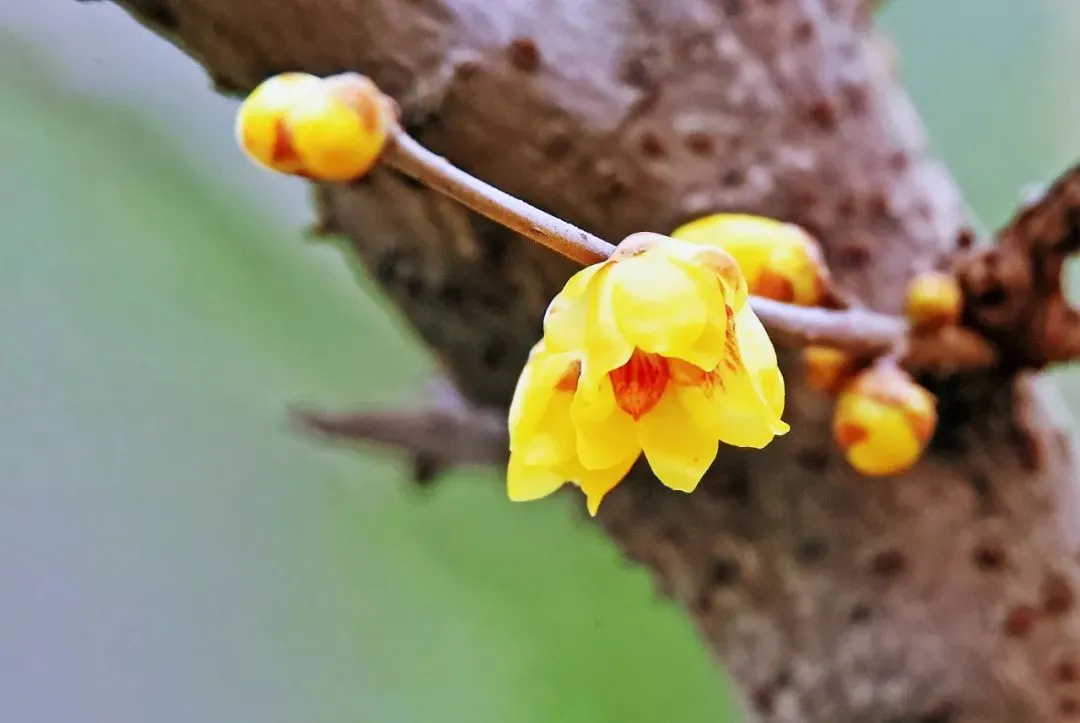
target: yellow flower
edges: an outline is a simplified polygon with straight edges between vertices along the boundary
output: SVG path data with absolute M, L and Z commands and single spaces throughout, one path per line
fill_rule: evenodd
M 602 498 L 619 482 L 642 453 L 661 482 L 672 489 L 691 492 L 717 456 L 718 442 L 759 449 L 789 429 L 781 419 L 785 391 L 772 343 L 748 304 L 745 281 L 731 255 L 718 248 L 689 244 L 656 234 L 635 234 L 624 240 L 610 259 L 577 272 L 550 305 L 544 321 L 544 339 L 532 355 L 520 379 L 510 412 L 511 447 L 508 486 L 512 499 L 533 499 L 548 495 L 566 481 L 575 482 L 585 492 L 590 513 L 594 515 Z
M 260 165 L 275 171 L 324 181 L 341 182 L 355 180 L 369 171 L 379 158 L 386 143 L 390 114 L 388 103 L 371 80 L 355 73 L 345 73 L 322 79 L 302 73 L 286 73 L 266 80 L 251 93 L 238 110 L 236 124 L 236 135 L 241 148 Z
M 834 438 L 852 467 L 865 476 L 885 476 L 899 474 L 914 465 L 922 455 L 935 430 L 937 422 L 936 400 L 931 393 L 918 384 L 906 373 L 894 366 L 878 364 L 859 374 L 841 393 L 834 413 L 833 430 Z
M 819 246 L 815 239 L 798 226 L 764 217 L 742 214 L 714 214 L 697 219 L 678 228 L 671 234 L 675 238 L 689 242 L 721 247 L 733 256 L 747 279 L 750 293 L 780 301 L 805 306 L 816 306 L 824 300 L 828 287 L 828 272 Z
M 954 276 L 944 273 L 931 271 L 920 274 L 913 278 L 907 287 L 906 302 L 906 315 L 913 326 L 922 329 L 928 329 L 954 325 L 959 322 L 962 310 L 962 291 L 958 282 Z

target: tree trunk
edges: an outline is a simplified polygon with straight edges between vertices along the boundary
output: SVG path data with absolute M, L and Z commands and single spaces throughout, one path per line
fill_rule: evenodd
M 969 238 L 954 181 L 929 153 L 918 118 L 895 78 L 860 0 L 279 0 L 124 0 L 119 4 L 201 62 L 221 90 L 242 93 L 276 71 L 302 70 L 321 75 L 352 69 L 367 74 L 399 102 L 412 135 L 472 174 L 612 241 L 641 229 L 662 232 L 705 212 L 739 210 L 793 221 L 818 235 L 840 286 L 874 310 L 897 312 L 912 274 L 944 265 Z M 1015 367 L 927 381 L 940 398 L 940 426 L 927 456 L 911 472 L 895 478 L 865 479 L 849 469 L 830 438 L 831 403 L 802 385 L 797 365 L 787 363 L 791 433 L 760 453 L 725 450 L 697 493 L 688 496 L 663 489 L 642 466 L 603 503 L 598 521 L 628 556 L 644 565 L 692 617 L 702 638 L 737 683 L 750 711 L 761 721 L 942 723 L 1080 720 L 1080 631 L 1074 597 L 1080 583 L 1072 444 L 1046 401 L 1046 383 Z M 573 265 L 389 170 L 379 170 L 355 186 L 323 185 L 316 192 L 324 228 L 348 236 L 357 255 L 441 361 L 465 400 L 504 410 L 529 347 L 538 339 L 544 307 L 573 270 Z M 1060 234 L 1072 235 L 1076 204 L 1059 199 Z

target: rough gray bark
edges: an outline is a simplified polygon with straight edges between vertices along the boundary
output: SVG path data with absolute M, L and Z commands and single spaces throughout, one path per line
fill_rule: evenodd
M 928 154 L 918 117 L 892 75 L 860 0 L 244 0 L 124 0 L 119 4 L 201 62 L 221 90 L 244 92 L 272 73 L 293 69 L 324 75 L 348 69 L 366 73 L 401 103 L 409 129 L 421 142 L 477 176 L 612 241 L 640 229 L 664 232 L 695 215 L 718 210 L 744 210 L 795 222 L 818 234 L 839 284 L 874 310 L 898 311 L 905 282 L 913 273 L 944 264 L 965 240 L 959 195 L 947 172 Z M 762 722 L 1052 722 L 1080 718 L 1080 631 L 1073 596 L 1078 584 L 1076 494 L 1070 444 L 1030 376 L 1006 371 L 934 381 L 942 402 L 940 430 L 926 459 L 908 474 L 885 480 L 863 479 L 846 468 L 829 435 L 830 405 L 801 384 L 796 366 L 788 364 L 791 434 L 757 454 L 726 450 L 698 492 L 687 496 L 665 490 L 641 468 L 606 500 L 597 519 L 628 556 L 646 566 L 692 617 L 703 639 L 736 681 L 750 708 Z M 473 404 L 504 409 L 529 346 L 538 338 L 544 307 L 573 269 L 572 265 L 389 171 L 378 171 L 357 185 L 318 188 L 322 225 L 349 238 L 357 255 L 439 358 L 462 395 Z M 983 258 L 966 266 L 965 287 L 989 307 L 1030 288 Z M 1048 211 L 1052 240 L 1075 239 L 1075 204 L 1069 198 Z M 1016 331 L 1032 319 L 975 309 L 971 324 Z

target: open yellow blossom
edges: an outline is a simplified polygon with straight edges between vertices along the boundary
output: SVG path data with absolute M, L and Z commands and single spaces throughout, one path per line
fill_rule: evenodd
M 581 269 L 551 303 L 544 320 L 544 339 L 527 364 L 516 390 L 510 415 L 511 451 L 508 485 L 512 499 L 533 499 L 548 495 L 565 481 L 577 482 L 586 495 L 589 511 L 594 515 L 603 496 L 619 482 L 642 452 L 660 482 L 675 490 L 692 492 L 717 456 L 718 442 L 759 449 L 789 429 L 782 419 L 785 390 L 772 342 L 748 304 L 745 280 L 731 255 L 718 248 L 686 243 L 656 234 L 634 234 L 623 241 L 609 260 Z
M 863 475 L 876 477 L 899 474 L 914 465 L 922 455 L 935 430 L 937 422 L 936 400 L 933 395 L 903 371 L 895 366 L 878 364 L 860 373 L 841 393 L 834 412 L 833 429 L 834 438 L 850 465 Z
M 819 305 L 826 296 L 828 273 L 820 248 L 815 239 L 799 226 L 769 218 L 744 214 L 714 214 L 697 219 L 678 228 L 671 234 L 675 238 L 689 242 L 717 246 L 728 252 L 734 257 L 747 280 L 750 293 L 780 301 L 805 306 Z

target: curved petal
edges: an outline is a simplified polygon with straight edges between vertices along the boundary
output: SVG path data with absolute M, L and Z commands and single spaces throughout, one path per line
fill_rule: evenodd
M 636 454 L 632 457 L 605 469 L 587 471 L 581 474 L 575 482 L 586 496 L 587 508 L 590 516 L 595 516 L 604 497 L 624 479 L 636 461 L 638 455 Z
M 582 298 L 586 305 L 585 336 L 582 348 L 582 378 L 589 383 L 626 363 L 630 359 L 635 347 L 623 334 L 616 320 L 613 309 L 613 285 L 611 281 L 611 271 L 615 268 L 615 264 L 609 264 L 600 269 L 595 276 L 586 296 Z
M 659 480 L 670 488 L 685 492 L 692 492 L 715 459 L 718 449 L 717 438 L 694 424 L 687 424 L 687 413 L 680 405 L 676 395 L 667 393 L 653 409 L 638 421 L 638 436 L 647 461 Z
M 573 396 L 569 393 L 562 392 L 553 395 L 549 401 L 547 409 L 541 420 L 529 436 L 521 438 L 519 444 L 511 450 L 520 453 L 521 458 L 526 465 L 554 468 L 565 464 L 576 457 L 576 432 L 570 419 L 570 406 Z
M 511 453 L 509 464 L 507 470 L 507 493 L 510 501 L 529 501 L 546 497 L 561 488 L 566 482 L 564 478 L 549 468 L 530 466 L 525 463 L 520 455 Z
M 612 265 L 606 261 L 583 268 L 572 276 L 561 291 L 553 299 L 546 310 L 543 324 L 545 344 L 552 351 L 567 351 L 580 350 L 585 346 L 587 316 L 590 295 L 593 290 L 590 286 L 599 271 L 603 268 Z
M 776 436 L 786 434 L 790 427 L 781 419 L 784 405 L 784 389 L 782 376 L 777 366 L 775 351 L 764 328 L 748 306 L 732 320 L 734 343 L 729 346 L 729 356 L 720 367 L 724 386 L 724 401 L 718 422 L 719 440 L 733 446 L 759 448 L 766 446 Z
M 516 385 L 508 415 L 511 449 L 536 432 L 547 412 L 549 404 L 557 393 L 556 386 L 576 359 L 573 354 L 565 353 L 554 354 L 547 351 L 542 341 L 534 347 Z
M 605 420 L 598 422 L 575 423 L 577 456 L 580 463 L 584 469 L 592 471 L 601 470 L 618 464 L 627 459 L 635 459 L 641 451 L 634 420 L 622 410 L 617 410 Z
M 611 272 L 613 314 L 620 330 L 633 345 L 645 352 L 670 356 L 693 345 L 705 328 L 708 310 L 701 286 L 709 285 L 693 277 L 665 254 L 665 244 L 641 254 L 621 261 L 614 266 Z

